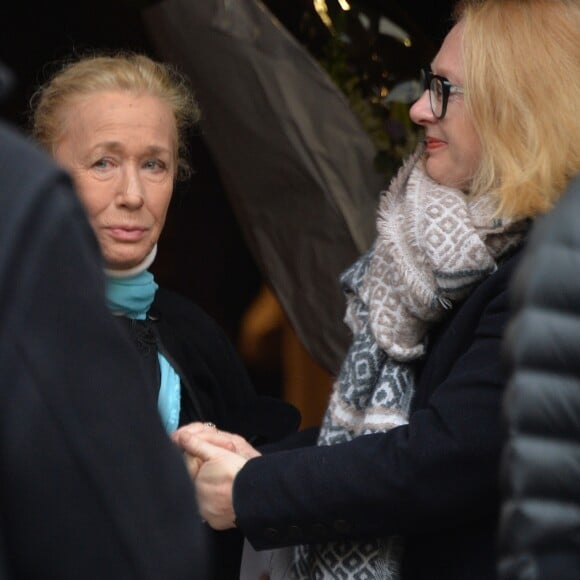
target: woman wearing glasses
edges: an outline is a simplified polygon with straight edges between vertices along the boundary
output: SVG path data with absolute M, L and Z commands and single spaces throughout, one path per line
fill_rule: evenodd
M 580 166 L 580 54 L 580 4 L 575 0 L 469 0 L 458 3 L 455 23 L 424 75 L 424 91 L 411 110 L 411 120 L 425 128 L 424 146 L 407 161 L 381 198 L 377 222 L 377 239 L 371 250 L 344 273 L 341 281 L 347 298 L 346 320 L 353 332 L 352 346 L 344 362 L 314 446 L 257 451 L 236 436 L 203 432 L 200 424 L 183 428 L 174 437 L 189 454 L 201 513 L 216 530 L 238 526 L 257 550 L 294 546 L 275 553 L 271 578 L 495 579 L 495 544 L 499 498 L 499 462 L 502 445 L 501 405 L 505 382 L 500 346 L 510 313 L 508 287 L 518 262 L 531 219 L 549 210 Z

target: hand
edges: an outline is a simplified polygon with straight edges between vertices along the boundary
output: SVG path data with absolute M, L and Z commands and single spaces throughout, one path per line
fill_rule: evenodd
M 195 422 L 182 427 L 174 432 L 171 437 L 177 444 L 179 438 L 185 434 L 198 436 L 201 439 L 216 446 L 223 448 L 236 453 L 247 459 L 262 455 L 240 435 L 217 429 L 213 424 L 208 423 Z
M 194 480 L 199 511 L 202 518 L 213 528 L 217 530 L 223 530 L 235 527 L 235 517 L 232 494 L 234 480 L 238 472 L 246 463 L 247 459 L 238 454 L 206 441 L 205 431 L 195 433 L 196 430 L 186 428 L 181 429 L 174 433 L 173 437 L 177 444 L 183 448 L 187 455 L 187 461 L 191 463 L 195 471 Z

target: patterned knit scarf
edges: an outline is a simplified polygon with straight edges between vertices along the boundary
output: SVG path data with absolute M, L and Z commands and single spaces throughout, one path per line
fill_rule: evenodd
M 341 283 L 347 298 L 346 322 L 352 331 L 353 340 L 335 384 L 319 437 L 318 445 L 332 445 L 351 440 L 360 435 L 385 431 L 407 423 L 414 386 L 413 363 L 425 353 L 425 338 L 430 326 L 469 294 L 476 284 L 497 269 L 496 260 L 520 242 L 525 231 L 525 223 L 494 218 L 496 205 L 491 195 L 472 198 L 459 191 L 437 184 L 424 173 L 419 149 L 401 168 L 380 200 L 377 224 L 378 236 L 373 247 L 341 276 Z M 396 579 L 400 577 L 399 566 L 403 546 L 400 537 L 390 537 L 373 541 L 332 543 L 313 546 L 297 546 L 289 575 L 292 579 L 361 578 Z

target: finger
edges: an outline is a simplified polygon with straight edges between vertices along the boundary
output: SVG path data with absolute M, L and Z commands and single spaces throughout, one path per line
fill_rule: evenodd
M 244 458 L 248 459 L 260 456 L 262 454 L 254 448 L 246 439 L 238 435 L 231 435 L 231 441 L 234 447 L 236 453 L 241 454 Z
M 192 480 L 195 480 L 199 472 L 200 468 L 203 464 L 203 461 L 199 458 L 188 454 L 184 454 L 184 460 L 189 474 Z
M 181 447 L 180 441 L 184 438 L 188 438 L 192 436 L 198 437 L 203 440 L 211 444 L 229 451 L 235 452 L 237 448 L 231 436 L 222 432 L 211 429 L 210 431 L 196 431 L 192 432 L 188 430 L 178 431 L 172 433 L 171 436 L 172 441 L 178 446 Z
M 212 444 L 233 452 L 240 454 L 247 459 L 262 455 L 258 451 L 249 444 L 242 436 L 226 431 L 206 427 L 207 423 L 193 423 L 182 427 L 172 434 L 172 439 L 178 444 L 179 438 L 183 436 L 195 435 Z
M 183 433 L 197 434 L 203 432 L 207 430 L 207 423 L 199 422 L 194 422 L 183 426 L 178 429 L 172 433 L 172 437 L 175 438 L 178 434 Z
M 230 451 L 236 451 L 236 446 L 234 442 L 233 437 L 229 434 L 224 432 L 218 431 L 212 429 L 207 431 L 203 431 L 195 434 L 195 436 L 213 445 L 226 449 Z
M 184 451 L 204 461 L 207 461 L 220 456 L 219 454 L 228 453 L 228 450 L 206 441 L 201 437 L 197 435 L 192 435 L 186 432 L 178 434 L 177 441 Z
M 212 444 L 228 450 L 236 452 L 237 447 L 234 439 L 241 439 L 240 437 L 225 431 L 218 430 L 213 423 L 193 423 L 180 428 L 172 434 L 172 440 L 178 444 L 181 437 L 197 436 Z

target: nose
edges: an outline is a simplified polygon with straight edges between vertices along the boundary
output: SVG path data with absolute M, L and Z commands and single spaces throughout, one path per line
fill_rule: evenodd
M 138 209 L 144 204 L 145 196 L 145 190 L 138 170 L 134 168 L 124 167 L 120 177 L 116 197 L 116 202 L 118 206 L 130 209 Z
M 429 98 L 429 90 L 424 90 L 422 94 L 416 102 L 411 106 L 409 113 L 411 120 L 418 125 L 424 125 L 436 122 L 436 120 L 431 109 Z

